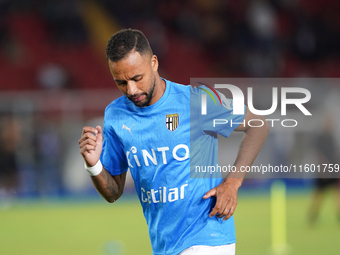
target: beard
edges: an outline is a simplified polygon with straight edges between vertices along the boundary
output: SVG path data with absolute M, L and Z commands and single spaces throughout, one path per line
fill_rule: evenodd
M 139 94 L 129 95 L 128 98 L 131 101 L 138 107 L 144 107 L 149 106 L 152 99 L 155 87 L 155 78 L 154 76 L 152 83 L 152 84 L 148 92 L 146 92 Z M 146 96 L 144 100 L 137 102 L 134 101 L 133 98 L 137 98 L 137 97 L 141 96 L 144 95 Z

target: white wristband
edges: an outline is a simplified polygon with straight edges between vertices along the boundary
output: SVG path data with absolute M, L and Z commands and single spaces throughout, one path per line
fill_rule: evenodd
M 94 166 L 90 167 L 86 165 L 86 162 L 85 164 L 85 168 L 88 172 L 90 175 L 91 176 L 95 176 L 99 175 L 102 170 L 103 167 L 102 164 L 100 160 L 98 160 L 98 161 Z

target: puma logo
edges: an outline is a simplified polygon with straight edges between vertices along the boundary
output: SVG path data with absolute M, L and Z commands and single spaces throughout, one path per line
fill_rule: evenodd
M 122 126 L 122 129 L 125 129 L 129 131 L 132 136 L 131 129 L 135 124 L 133 124 L 130 128 L 125 125 Z

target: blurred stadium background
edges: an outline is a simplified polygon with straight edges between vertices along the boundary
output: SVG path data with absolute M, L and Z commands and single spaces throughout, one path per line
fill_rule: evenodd
M 92 186 L 78 151 L 78 141 L 83 126 L 101 124 L 105 105 L 121 95 L 113 82 L 106 64 L 105 49 L 107 41 L 112 34 L 120 29 L 129 27 L 141 29 L 149 39 L 154 52 L 159 57 L 161 77 L 188 85 L 191 77 L 274 78 L 293 78 L 297 77 L 340 78 L 340 2 L 336 0 L 255 0 L 251 1 L 211 0 L 129 0 L 121 1 L 99 0 L 94 1 L 68 0 L 0 0 L 0 250 L 0 254 L 151 254 L 147 228 L 135 195 L 133 182 L 129 176 L 125 197 L 112 206 L 101 199 Z M 275 164 L 299 164 L 316 162 L 318 152 L 312 141 L 323 129 L 324 117 L 333 114 L 334 124 L 332 131 L 338 160 L 340 139 L 340 89 L 337 80 L 307 86 L 312 91 L 312 99 L 307 108 L 313 113 L 313 121 L 306 123 L 293 130 L 273 129 L 257 161 Z M 307 219 L 314 183 L 312 178 L 284 179 L 287 189 L 287 254 L 339 254 L 340 220 L 336 218 L 334 198 L 336 193 L 332 190 L 324 203 L 317 223 L 311 228 Z M 271 254 L 270 205 L 270 186 L 273 180 L 248 178 L 241 189 L 235 217 L 238 241 L 237 254 Z M 235 134 L 227 142 L 221 141 L 222 161 L 232 160 L 236 152 L 229 149 L 238 145 L 239 135 Z M 266 94 L 272 92 L 264 87 L 258 88 L 254 101 L 261 105 Z M 302 82 L 298 87 L 306 87 Z

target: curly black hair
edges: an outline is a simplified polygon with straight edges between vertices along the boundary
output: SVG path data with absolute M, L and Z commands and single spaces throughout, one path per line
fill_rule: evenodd
M 106 49 L 106 53 L 107 59 L 113 62 L 117 62 L 122 59 L 132 51 L 137 51 L 142 55 L 148 53 L 152 55 L 152 50 L 148 41 L 144 34 L 139 30 L 128 28 L 130 29 L 123 29 L 112 35 L 108 42 Z

